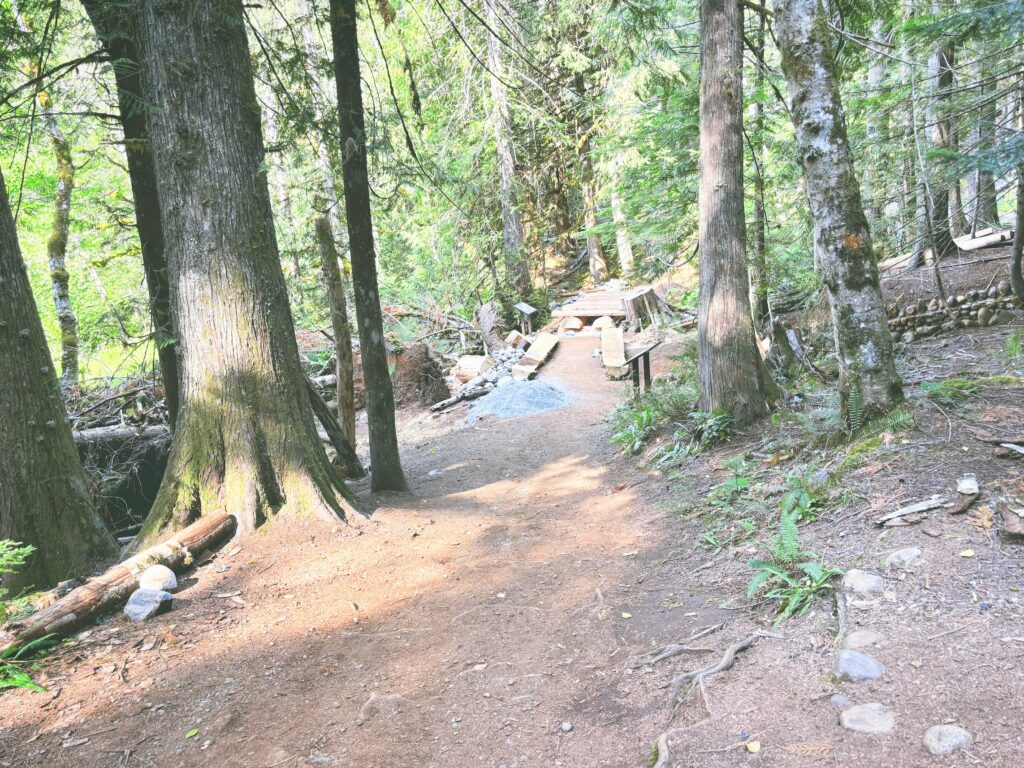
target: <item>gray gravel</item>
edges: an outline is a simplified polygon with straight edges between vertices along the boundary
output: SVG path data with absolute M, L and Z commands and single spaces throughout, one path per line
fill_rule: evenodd
M 548 410 L 560 408 L 569 404 L 573 399 L 570 393 L 546 383 L 538 381 L 513 381 L 495 389 L 487 395 L 473 402 L 466 419 L 467 424 L 474 424 L 485 415 L 507 417 L 528 415 Z

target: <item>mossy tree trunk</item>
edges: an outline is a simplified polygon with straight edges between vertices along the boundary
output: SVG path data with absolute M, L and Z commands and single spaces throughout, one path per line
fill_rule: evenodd
M 220 0 L 184 5 L 152 0 L 135 0 L 130 6 L 137 35 L 142 81 L 148 104 L 147 121 L 155 166 L 170 283 L 170 301 L 182 362 L 178 423 L 164 480 L 136 546 L 142 546 L 207 514 L 226 512 L 235 516 L 241 529 L 250 531 L 274 513 L 337 519 L 352 510 L 351 495 L 332 468 L 317 435 L 301 368 L 274 230 L 264 162 L 264 152 L 241 0 Z
M 836 78 L 831 34 L 821 0 L 791 0 L 776 3 L 775 30 L 789 93 L 791 111 L 814 228 L 815 248 L 830 302 L 840 374 L 839 388 L 842 417 L 852 425 L 888 410 L 904 399 L 895 365 L 890 334 L 869 232 L 847 134 L 846 124 Z
M 744 176 L 742 68 L 742 10 L 737 0 L 702 0 L 700 7 L 700 83 L 699 226 L 700 271 L 698 321 L 698 366 L 701 385 L 700 407 L 707 412 L 729 411 L 738 424 L 745 424 L 765 415 L 776 390 L 757 347 L 750 309 L 744 206 Z
M 395 422 L 395 406 L 384 335 L 378 288 L 368 173 L 366 138 L 362 100 L 355 0 L 330 0 L 330 15 L 339 119 L 342 145 L 344 192 L 360 350 L 366 390 L 366 404 L 371 460 L 371 486 L 373 490 L 407 490 L 408 486 L 401 466 Z
M 54 303 L 60 330 L 61 356 L 61 371 L 60 382 L 63 387 L 72 387 L 77 383 L 79 367 L 79 352 L 78 321 L 70 299 L 67 248 L 70 232 L 70 215 L 75 173 L 70 144 L 60 130 L 52 116 L 46 114 L 45 119 L 57 166 L 57 187 L 55 192 L 54 215 L 50 235 L 47 242 L 47 252 Z
M 935 90 L 926 119 L 929 144 L 933 151 L 948 152 L 955 149 L 952 124 L 948 113 L 953 83 L 953 70 L 955 62 L 955 43 L 947 39 L 941 41 L 930 58 L 928 81 Z M 957 252 L 951 227 L 951 181 L 946 177 L 948 173 L 948 161 L 940 156 L 931 162 L 926 189 L 926 202 L 928 209 L 928 244 L 933 252 L 933 258 L 938 261 Z M 932 9 L 936 14 L 940 9 L 940 3 L 932 2 Z
M 764 164 L 765 160 L 765 109 L 763 101 L 759 99 L 753 104 L 753 123 L 750 135 L 750 150 L 754 173 L 754 211 L 752 241 L 753 248 L 751 286 L 751 297 L 754 328 L 763 334 L 771 327 L 769 300 L 769 280 L 767 256 L 767 214 L 765 200 Z M 757 13 L 755 40 L 755 71 L 754 88 L 756 93 L 761 93 L 764 87 L 765 73 L 764 57 L 766 22 L 764 14 Z
M 313 223 L 320 253 L 322 274 L 329 301 L 336 353 L 336 385 L 338 409 L 338 419 L 346 438 L 351 446 L 356 447 L 353 349 L 348 314 L 345 287 L 345 281 L 334 242 L 334 235 L 329 219 L 325 216 L 318 216 Z
M 118 547 L 96 514 L 67 420 L 56 372 L 52 363 L 19 246 L 4 182 L 0 175 L 0 390 L 3 394 L 3 407 L 0 413 L 0 537 L 35 546 L 36 550 L 22 570 L 3 577 L 3 586 L 14 593 L 29 587 L 46 588 L 61 580 L 87 574 L 98 560 L 117 557 Z
M 177 353 L 170 306 L 170 294 L 154 162 L 148 134 L 136 44 L 128 16 L 119 12 L 123 7 L 120 0 L 84 0 L 83 5 L 112 62 L 117 90 L 120 122 L 122 127 L 130 183 L 132 189 L 137 232 L 139 237 L 150 305 L 150 314 L 170 425 L 173 429 L 177 419 L 179 378 Z

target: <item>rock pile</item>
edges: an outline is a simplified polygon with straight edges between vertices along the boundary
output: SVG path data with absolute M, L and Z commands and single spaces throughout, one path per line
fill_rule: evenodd
M 985 291 L 972 290 L 965 294 L 947 297 L 945 302 L 956 319 L 951 319 L 937 297 L 928 302 L 923 299 L 902 308 L 892 306 L 889 310 L 889 327 L 894 341 L 910 342 L 940 333 L 965 328 L 990 326 L 1024 319 L 1024 314 L 1020 310 L 1023 304 L 1013 294 L 1010 284 L 1006 279 Z

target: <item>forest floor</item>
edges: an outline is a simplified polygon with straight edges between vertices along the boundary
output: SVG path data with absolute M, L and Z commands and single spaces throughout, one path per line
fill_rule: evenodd
M 751 535 L 708 546 L 707 495 L 730 474 L 722 462 L 780 436 L 776 427 L 763 426 L 670 472 L 647 470 L 612 449 L 605 416 L 625 395 L 622 384 L 606 380 L 592 354 L 595 338 L 565 338 L 539 378 L 573 394 L 568 407 L 513 419 L 483 418 L 470 428 L 461 409 L 439 417 L 406 414 L 400 429 L 412 495 L 376 495 L 372 517 L 353 526 L 277 521 L 260 534 L 228 545 L 188 576 L 171 612 L 137 626 L 117 616 L 64 644 L 38 672 L 48 692 L 9 691 L 0 700 L 0 766 L 210 766 L 268 768 L 287 766 L 490 768 L 646 766 L 657 737 L 665 731 L 673 766 L 924 766 L 937 762 L 922 748 L 922 734 L 931 725 L 954 721 L 973 733 L 974 744 L 943 762 L 949 765 L 1016 766 L 1024 764 L 1024 609 L 1020 601 L 1024 547 L 1002 542 L 984 512 L 953 517 L 938 509 L 918 525 L 878 529 L 872 519 L 905 503 L 952 491 L 964 471 L 975 472 L 983 490 L 978 505 L 998 506 L 1007 493 L 1021 493 L 1021 463 L 997 459 L 971 431 L 1018 432 L 1024 421 L 1022 387 L 985 387 L 949 407 L 920 398 L 920 380 L 1005 372 L 1005 326 L 928 339 L 909 348 L 901 363 L 920 429 L 884 437 L 849 461 L 843 451 L 821 455 L 827 468 L 842 463 L 847 472 L 802 536 L 831 566 L 864 568 L 885 577 L 883 593 L 849 607 L 848 630 L 874 630 L 882 638 L 865 650 L 886 665 L 885 676 L 873 682 L 838 683 L 832 674 L 836 619 L 831 598 L 819 600 L 810 612 L 772 627 L 774 604 L 747 599 L 748 563 L 772 533 L 766 521 Z M 675 676 L 718 660 L 728 645 L 760 631 L 757 642 L 674 711 L 667 700 Z M 896 726 L 883 736 L 845 731 L 831 696 L 891 707 Z M 765 460 L 750 470 L 753 480 L 776 491 L 789 466 Z M 635 657 L 674 641 L 700 649 L 651 665 Z M 887 554 L 914 545 L 923 553 L 908 569 L 882 567 Z M 659 348 L 654 373 L 667 370 L 673 344 Z

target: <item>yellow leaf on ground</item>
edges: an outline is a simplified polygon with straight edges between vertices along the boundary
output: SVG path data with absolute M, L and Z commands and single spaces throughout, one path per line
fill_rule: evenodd
M 759 753 L 761 749 L 761 743 L 758 741 L 750 741 L 745 744 L 746 750 L 750 753 Z
M 971 549 L 967 549 L 959 553 L 961 557 L 970 558 L 975 556 L 975 552 Z
M 627 612 L 622 612 L 621 616 L 622 616 L 623 619 L 627 619 L 632 618 L 632 614 Z

